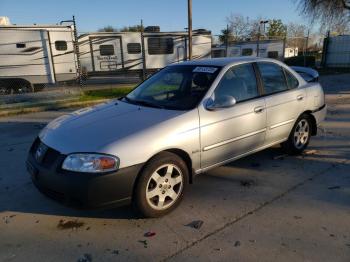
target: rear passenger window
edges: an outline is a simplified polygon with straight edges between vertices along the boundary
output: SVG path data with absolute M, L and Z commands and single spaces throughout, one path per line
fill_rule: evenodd
M 285 77 L 283 70 L 279 65 L 272 63 L 258 63 L 258 65 L 262 78 L 265 94 L 270 94 L 283 91 L 288 89 Z
M 215 99 L 226 96 L 231 96 L 235 98 L 237 102 L 247 100 L 258 96 L 259 95 L 258 91 L 256 78 L 254 70 L 252 64 L 245 64 L 241 65 L 235 66 L 228 70 L 222 78 L 214 93 L 215 95 Z
M 100 55 L 103 56 L 107 56 L 114 55 L 114 46 L 112 45 L 100 45 L 99 47 L 100 51 Z
M 284 69 L 286 76 L 288 87 L 289 89 L 293 89 L 298 87 L 299 86 L 299 82 L 298 81 L 288 70 Z

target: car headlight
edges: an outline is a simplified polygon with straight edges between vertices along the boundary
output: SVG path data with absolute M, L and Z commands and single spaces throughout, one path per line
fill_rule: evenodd
M 76 154 L 71 154 L 66 157 L 62 165 L 62 169 L 77 172 L 98 173 L 103 172 L 107 172 L 117 170 L 119 166 L 119 160 L 117 157 L 108 155 L 100 154 L 74 153 Z

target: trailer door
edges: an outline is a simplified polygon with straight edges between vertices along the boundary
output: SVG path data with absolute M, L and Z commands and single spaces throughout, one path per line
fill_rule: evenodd
M 107 37 L 90 37 L 90 47 L 92 55 L 92 59 L 93 71 L 99 72 L 108 71 L 115 71 L 124 68 L 123 54 L 121 42 L 121 36 L 115 36 L 111 37 L 105 36 Z
M 76 78 L 77 74 L 77 66 L 76 61 L 77 63 L 76 56 L 74 50 L 73 35 L 73 31 L 71 30 L 60 31 L 55 29 L 49 31 L 49 40 L 51 52 L 51 58 L 53 65 L 54 73 L 57 81 L 63 81 L 72 80 Z

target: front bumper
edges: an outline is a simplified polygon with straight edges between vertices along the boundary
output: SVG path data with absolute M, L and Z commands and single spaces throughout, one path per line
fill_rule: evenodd
M 27 169 L 31 176 L 34 185 L 43 193 L 49 197 L 67 205 L 85 209 L 106 208 L 110 208 L 130 204 L 134 185 L 137 175 L 141 169 L 142 164 L 140 164 L 118 170 L 112 173 L 100 174 L 69 172 L 60 168 L 65 156 L 56 151 L 56 157 L 52 157 L 53 153 L 48 152 L 41 164 L 34 158 L 35 146 L 35 142 L 28 155 L 26 163 Z

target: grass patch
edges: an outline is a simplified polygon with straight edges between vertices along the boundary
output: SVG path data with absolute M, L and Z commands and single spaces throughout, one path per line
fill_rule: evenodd
M 87 101 L 105 99 L 111 99 L 120 97 L 124 96 L 130 92 L 132 89 L 133 91 L 134 86 L 128 86 L 119 88 L 114 88 L 95 90 L 91 90 L 83 91 L 83 93 L 78 100 L 83 101 Z

